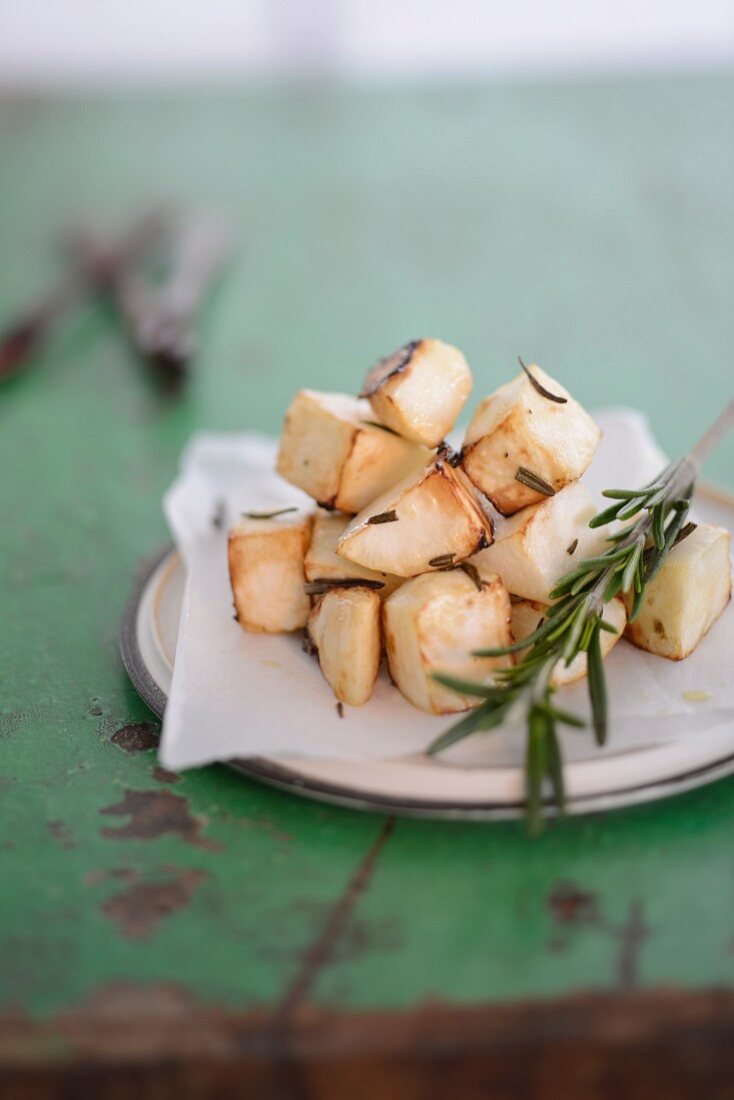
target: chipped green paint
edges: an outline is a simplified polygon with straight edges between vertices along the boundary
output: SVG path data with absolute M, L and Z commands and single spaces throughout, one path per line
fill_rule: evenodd
M 387 837 L 384 820 L 298 801 L 215 768 L 176 776 L 159 768 L 151 744 L 157 726 L 126 680 L 117 653 L 118 620 L 138 562 L 166 538 L 159 500 L 192 429 L 275 428 L 297 385 L 355 389 L 374 358 L 417 333 L 442 335 L 464 347 L 482 392 L 511 371 L 518 353 L 542 362 L 588 404 L 635 400 L 651 417 L 664 446 L 674 451 L 712 419 L 729 385 L 733 148 L 728 140 L 734 80 L 711 78 L 572 85 L 365 91 L 319 88 L 226 94 L 0 102 L 0 313 L 5 316 L 37 290 L 48 274 L 48 240 L 79 209 L 118 218 L 142 197 L 159 193 L 223 209 L 239 228 L 243 251 L 206 313 L 201 361 L 186 398 L 173 402 L 147 384 L 101 304 L 64 324 L 32 371 L 0 391 L 0 860 L 0 1008 L 44 1014 L 65 1010 L 120 982 L 149 987 L 173 982 L 185 997 L 241 1009 L 290 1007 L 302 997 L 347 1009 L 406 1007 L 436 997 L 459 1003 L 662 985 L 718 986 L 734 982 L 732 780 L 660 805 L 559 824 L 533 845 L 519 827 L 399 822 Z M 734 445 L 730 439 L 712 461 L 711 474 L 731 480 Z

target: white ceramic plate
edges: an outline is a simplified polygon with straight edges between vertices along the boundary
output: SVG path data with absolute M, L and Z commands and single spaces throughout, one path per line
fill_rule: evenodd
M 410 815 L 463 819 L 499 819 L 523 815 L 523 779 L 520 767 L 452 767 L 421 756 L 381 761 L 363 761 L 291 757 L 270 760 L 262 758 L 232 761 L 230 766 L 254 778 L 304 796 L 356 808 Z M 700 786 L 734 772 L 734 725 L 699 738 L 614 753 L 606 751 L 602 757 L 566 765 L 568 812 L 578 814 L 647 802 Z M 169 549 L 162 553 L 142 574 L 129 602 L 122 625 L 121 644 L 123 660 L 135 687 L 154 712 L 162 717 L 171 681 L 185 575 L 179 554 Z M 695 502 L 702 519 L 731 527 L 734 522 L 734 499 L 720 490 L 700 488 Z

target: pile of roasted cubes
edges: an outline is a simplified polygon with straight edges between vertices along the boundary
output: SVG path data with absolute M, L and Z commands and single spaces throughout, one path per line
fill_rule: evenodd
M 290 632 L 302 628 L 338 701 L 357 706 L 370 699 L 385 652 L 392 682 L 412 704 L 434 715 L 467 709 L 479 701 L 441 686 L 432 676 L 438 671 L 478 682 L 490 682 L 495 668 L 514 659 L 472 657 L 472 651 L 506 645 L 529 635 L 544 616 L 554 584 L 580 560 L 605 549 L 606 530 L 588 528 L 597 507 L 579 479 L 592 461 L 601 433 L 592 419 L 561 385 L 534 364 L 484 399 L 473 414 L 460 450 L 454 451 L 444 442 L 471 393 L 473 378 L 462 352 L 437 339 L 410 342 L 369 371 L 360 397 L 301 390 L 286 413 L 276 471 L 317 503 L 313 510 L 291 509 L 278 514 L 248 513 L 229 532 L 229 567 L 237 620 L 249 632 Z M 673 552 L 648 590 L 642 613 L 626 630 L 632 643 L 667 658 L 680 659 L 692 651 L 724 607 L 730 595 L 729 536 L 723 529 L 700 524 Z M 601 634 L 607 653 L 628 626 L 625 601 L 617 597 L 606 606 L 605 616 L 618 632 Z M 559 663 L 554 678 L 561 685 L 586 675 L 586 655 L 581 653 L 568 668 Z

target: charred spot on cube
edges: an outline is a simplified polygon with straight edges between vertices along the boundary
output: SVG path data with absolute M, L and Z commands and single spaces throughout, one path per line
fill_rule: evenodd
M 456 468 L 460 465 L 461 459 L 461 451 L 456 451 L 444 439 L 437 445 L 437 458 L 443 460 L 452 468 Z
M 363 398 L 369 398 L 388 380 L 406 369 L 410 363 L 417 349 L 423 343 L 421 339 L 410 341 L 389 356 L 382 358 L 368 373 L 359 396 Z
M 378 525 L 387 523 L 398 522 L 399 520 L 396 510 L 392 509 L 372 516 L 366 521 L 367 525 Z

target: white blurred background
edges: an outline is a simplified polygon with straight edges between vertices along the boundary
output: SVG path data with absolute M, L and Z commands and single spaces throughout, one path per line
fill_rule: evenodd
M 728 66 L 734 61 L 734 0 L 0 0 L 0 83 L 6 87 L 112 83 L 177 82 L 193 78 L 225 80 L 258 76 L 308 73 L 403 78 L 426 76 L 434 78 L 500 74 L 544 75 L 650 70 L 693 69 Z

